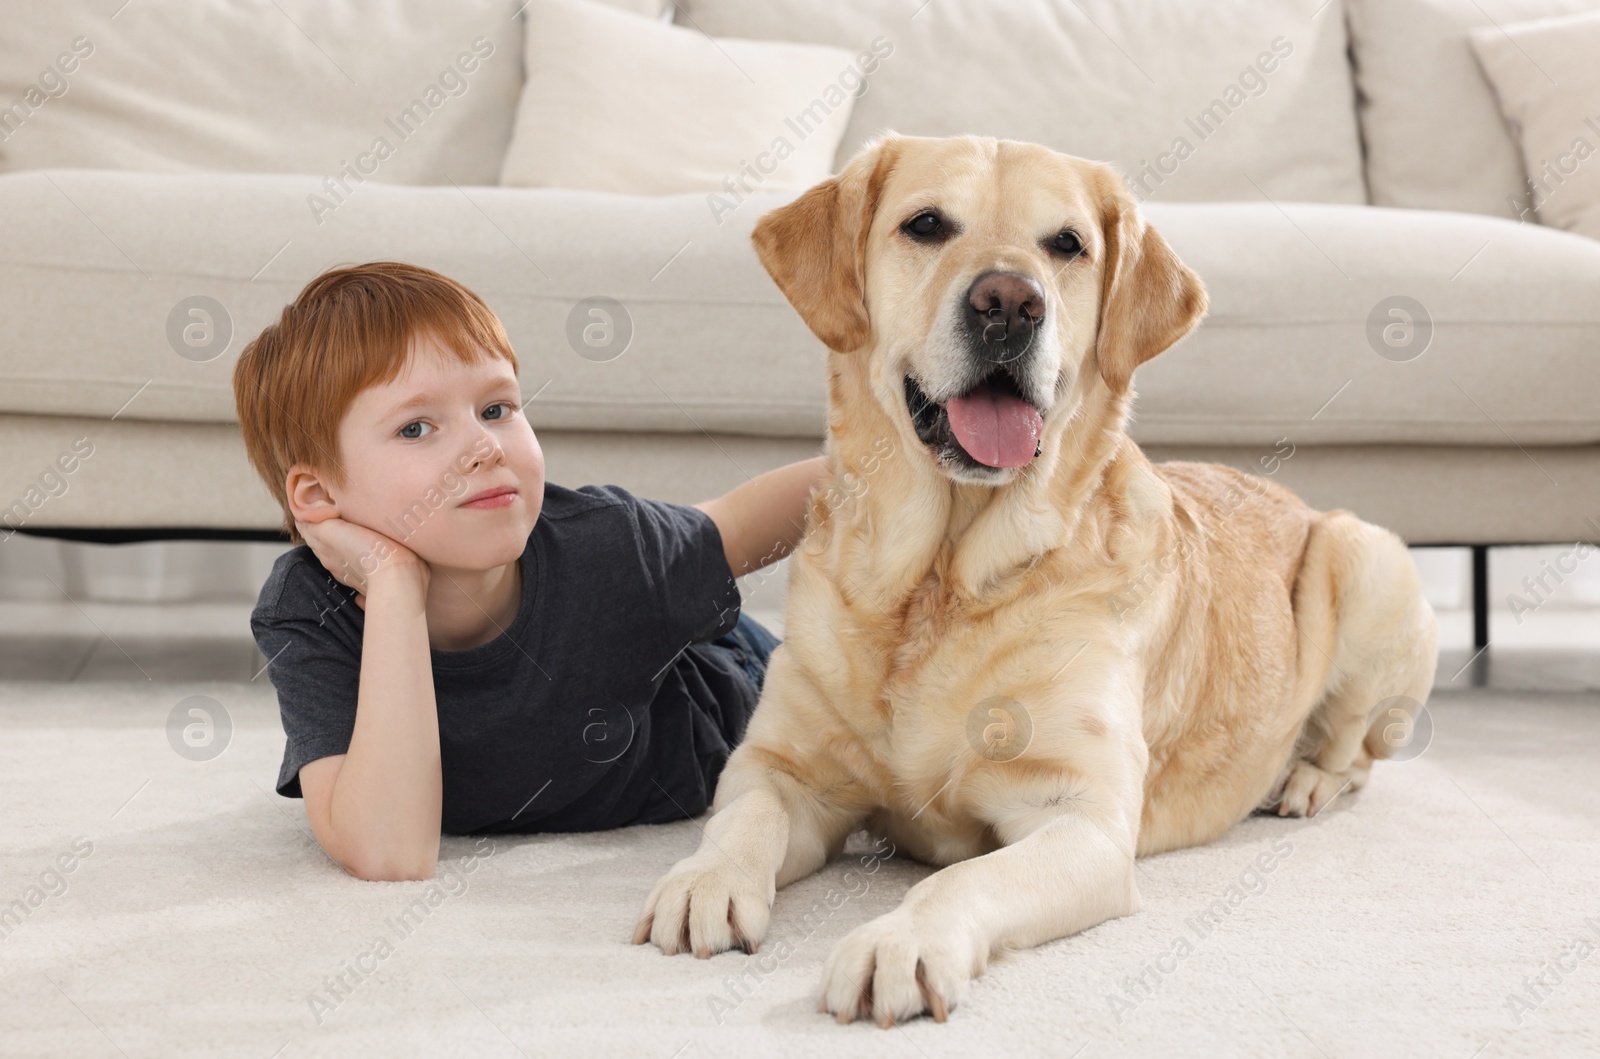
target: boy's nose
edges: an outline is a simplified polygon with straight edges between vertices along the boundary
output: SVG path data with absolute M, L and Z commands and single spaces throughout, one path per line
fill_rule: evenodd
M 504 458 L 503 449 L 493 434 L 485 429 L 481 429 L 461 463 L 469 469 L 474 469 L 484 463 L 496 460 L 503 462 Z

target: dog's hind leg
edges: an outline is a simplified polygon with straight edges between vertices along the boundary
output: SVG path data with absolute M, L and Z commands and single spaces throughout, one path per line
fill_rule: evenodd
M 1279 815 L 1313 816 L 1344 789 L 1359 790 L 1365 784 L 1373 760 L 1386 758 L 1409 741 L 1413 723 L 1432 686 L 1437 656 L 1437 622 L 1409 553 L 1398 536 L 1340 509 L 1325 513 L 1313 527 L 1296 585 L 1295 611 L 1304 649 L 1327 651 L 1330 663 L 1322 696 L 1305 721 L 1289 761 L 1263 808 L 1276 807 Z

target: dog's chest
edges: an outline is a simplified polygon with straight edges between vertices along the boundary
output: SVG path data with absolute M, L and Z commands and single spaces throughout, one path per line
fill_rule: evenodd
M 1031 736 L 1030 712 L 996 675 L 995 657 L 974 635 L 982 622 L 909 636 L 893 655 L 882 690 L 888 716 L 879 743 L 884 772 L 892 777 L 892 785 L 877 793 L 884 810 L 876 820 L 884 832 L 919 859 L 936 864 L 953 863 L 992 851 L 1000 844 L 985 819 L 978 794 L 988 776 L 1023 753 Z
M 827 755 L 859 784 L 904 838 L 919 834 L 925 842 L 922 855 L 937 862 L 977 854 L 994 840 L 984 821 L 992 815 L 982 802 L 1007 772 L 1025 764 L 1036 728 L 1067 720 L 1041 708 L 1037 689 L 1065 667 L 1083 637 L 1067 630 L 1061 611 L 1082 609 L 1075 593 L 1062 591 L 1074 572 L 1017 569 L 1014 581 L 992 583 L 981 598 L 956 589 L 948 554 L 937 555 L 926 573 L 908 588 L 891 593 L 872 580 L 873 568 L 834 566 L 831 553 L 813 540 L 814 554 L 802 554 L 791 585 L 787 642 L 807 676 L 807 700 L 818 703 L 818 712 L 796 728 L 795 737 Z
M 931 576 L 905 597 L 898 622 L 883 626 L 880 637 L 840 638 L 841 647 L 855 655 L 850 671 L 879 675 L 869 693 L 875 706 L 871 722 L 860 730 L 862 752 L 872 761 L 872 791 L 885 808 L 908 815 L 939 817 L 956 810 L 950 791 L 953 765 L 967 763 L 973 754 L 995 753 L 994 742 L 1005 740 L 1021 718 L 1014 702 L 983 673 L 991 668 L 990 648 L 984 646 L 980 630 L 990 627 L 990 614 L 953 595 L 939 578 Z

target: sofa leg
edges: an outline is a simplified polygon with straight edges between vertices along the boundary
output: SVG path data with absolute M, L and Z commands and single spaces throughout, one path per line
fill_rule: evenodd
M 1489 629 L 1488 568 L 1489 546 L 1480 544 L 1472 544 L 1473 638 L 1474 651 L 1480 650 L 1489 643 Z

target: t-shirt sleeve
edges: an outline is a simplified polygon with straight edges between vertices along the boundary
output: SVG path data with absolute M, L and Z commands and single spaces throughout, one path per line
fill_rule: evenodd
M 652 578 L 664 631 L 675 646 L 714 639 L 736 627 L 741 603 L 738 587 L 726 558 L 721 534 L 710 515 L 696 507 L 634 497 L 639 531 L 639 545 L 644 565 Z
M 288 576 L 270 603 L 265 592 L 250 620 L 257 646 L 268 661 L 266 671 L 276 691 L 286 744 L 277 785 L 278 794 L 288 797 L 302 797 L 298 773 L 305 764 L 323 757 L 347 752 L 354 727 L 359 686 L 361 622 L 353 591 L 335 582 L 319 567 L 302 566 Z M 317 584 L 316 573 L 327 578 L 329 585 Z

